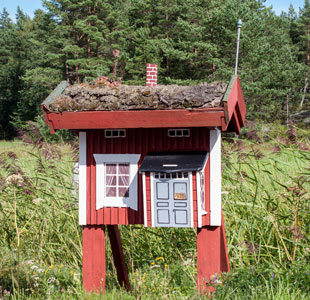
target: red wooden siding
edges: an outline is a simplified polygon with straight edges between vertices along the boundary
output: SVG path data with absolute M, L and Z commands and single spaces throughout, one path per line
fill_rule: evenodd
M 126 138 L 105 138 L 104 134 L 104 130 L 87 130 L 87 225 L 97 225 L 106 224 L 110 225 L 121 224 L 144 224 L 143 213 L 143 202 L 142 175 L 138 174 L 138 212 L 128 208 L 112 208 L 106 207 L 96 211 L 96 172 L 95 161 L 93 155 L 94 153 L 103 154 L 141 154 L 140 165 L 144 157 L 148 152 L 155 151 L 209 151 L 209 130 L 206 128 L 190 128 L 191 133 L 190 137 L 174 138 L 168 137 L 167 128 L 153 128 L 149 129 L 143 128 L 138 129 L 126 129 Z M 147 198 L 150 199 L 150 177 L 148 173 L 146 179 L 148 183 L 146 186 Z M 151 215 L 150 200 L 147 204 L 148 224 L 150 227 Z M 197 217 L 197 205 L 196 203 L 194 214 Z M 197 227 L 197 218 L 194 221 Z M 196 189 L 196 185 L 192 186 Z M 194 193 L 196 198 L 198 196 Z
M 146 196 L 147 202 L 146 200 L 147 210 L 147 226 L 151 227 L 152 226 L 151 219 L 151 193 L 150 186 L 151 188 L 150 178 L 150 174 L 148 171 L 146 174 Z
M 194 227 L 198 227 L 198 223 L 197 206 L 197 193 L 196 176 L 196 172 L 193 172 L 192 180 L 193 194 L 193 221 Z

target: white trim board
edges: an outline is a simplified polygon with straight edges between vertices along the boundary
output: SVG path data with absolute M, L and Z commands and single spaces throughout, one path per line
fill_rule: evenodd
M 147 216 L 147 206 L 146 189 L 146 176 L 144 171 L 142 174 L 143 193 L 143 202 L 144 210 L 143 208 L 144 214 L 144 225 L 146 228 L 148 223 Z
M 188 172 L 189 176 L 189 189 L 190 201 L 189 199 L 190 205 L 190 218 L 191 216 L 190 227 L 194 228 L 192 227 L 194 227 L 194 222 L 193 205 L 193 182 L 192 184 L 193 176 L 193 172 Z
M 201 206 L 202 198 L 201 200 L 201 195 L 200 190 L 201 192 L 201 187 L 200 180 L 201 180 L 200 176 L 200 172 L 196 172 L 196 184 L 197 202 L 197 224 L 198 228 L 201 228 L 202 226 L 202 219 Z
M 79 224 L 82 225 L 86 225 L 87 221 L 86 216 L 86 211 L 87 191 L 87 182 L 86 178 L 87 174 L 87 133 L 85 132 L 79 132 Z
M 150 183 L 151 199 L 151 226 L 154 227 L 155 227 L 155 214 L 154 197 L 154 189 L 153 185 L 154 181 L 154 174 L 152 171 L 150 174 L 150 181 L 151 185 Z
M 221 226 L 221 208 L 222 210 L 221 203 L 221 131 L 217 128 L 214 130 L 210 130 L 210 226 Z

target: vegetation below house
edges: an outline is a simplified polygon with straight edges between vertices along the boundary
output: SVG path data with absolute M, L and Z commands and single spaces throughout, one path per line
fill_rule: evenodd
M 107 291 L 105 295 L 84 295 L 81 283 L 81 228 L 78 224 L 78 210 L 77 195 L 73 193 L 72 170 L 77 157 L 75 142 L 59 144 L 49 144 L 43 138 L 34 139 L 24 133 L 24 141 L 4 142 L 0 143 L 0 243 L 0 296 L 4 299 L 181 299 L 201 299 L 196 290 L 195 258 L 196 252 L 196 235 L 194 229 L 146 228 L 142 226 L 121 226 L 121 233 L 132 290 L 131 294 L 119 289 L 110 248 L 107 249 Z M 216 286 L 216 292 L 211 299 L 307 299 L 310 292 L 310 254 L 309 225 L 310 214 L 309 131 L 292 127 L 288 130 L 278 124 L 268 125 L 264 124 L 259 131 L 252 128 L 244 131 L 242 139 L 226 137 L 223 148 L 223 204 L 229 255 L 232 270 L 231 274 L 214 277 L 210 284 Z M 33 123 L 32 131 L 36 131 Z

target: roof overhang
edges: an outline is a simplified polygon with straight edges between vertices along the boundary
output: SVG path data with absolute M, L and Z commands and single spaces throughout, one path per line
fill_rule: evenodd
M 202 170 L 205 164 L 208 157 L 208 152 L 201 152 L 193 153 L 195 152 L 187 153 L 164 153 L 150 153 L 145 156 L 143 161 L 139 169 L 139 172 L 159 172 L 166 173 L 183 172 L 198 171 Z
M 181 109 L 165 110 L 143 110 L 111 111 L 82 111 L 57 113 L 49 111 L 48 104 L 57 96 L 63 93 L 67 86 L 67 82 L 61 82 L 43 103 L 42 108 L 45 121 L 48 125 L 52 133 L 59 129 L 73 129 L 77 130 L 100 129 L 133 128 L 168 128 L 197 127 L 217 127 L 224 131 L 233 131 L 239 134 L 240 128 L 244 125 L 246 110 L 240 82 L 237 76 L 234 76 L 231 81 L 223 99 L 223 106 L 219 107 L 211 108 Z

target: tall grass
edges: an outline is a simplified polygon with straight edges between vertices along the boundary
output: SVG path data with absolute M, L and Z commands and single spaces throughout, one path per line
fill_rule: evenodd
M 54 145 L 43 143 L 36 147 L 20 142 L 2 143 L 0 150 L 0 298 L 7 299 L 104 299 L 170 299 L 201 299 L 196 290 L 196 233 L 193 229 L 147 228 L 140 226 L 121 226 L 121 234 L 133 292 L 127 293 L 119 288 L 110 248 L 107 248 L 107 291 L 105 295 L 85 295 L 81 283 L 81 229 L 78 224 L 77 199 L 72 192 L 73 188 L 71 180 L 73 165 L 77 157 L 76 147 L 68 144 Z M 270 135 L 268 141 L 231 140 L 224 143 L 223 166 L 223 205 L 229 254 L 232 271 L 231 275 L 223 275 L 211 284 L 216 285 L 216 291 L 211 298 L 218 299 L 306 299 L 310 291 L 310 267 L 309 218 L 310 179 L 309 158 L 307 132 L 297 130 L 293 142 L 288 132 L 279 140 Z

